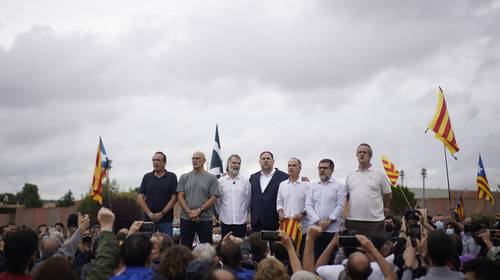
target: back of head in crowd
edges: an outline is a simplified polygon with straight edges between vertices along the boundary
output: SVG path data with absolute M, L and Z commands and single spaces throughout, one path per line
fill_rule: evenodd
M 488 280 L 493 280 L 498 279 L 500 272 L 500 263 L 484 258 L 477 258 L 472 260 L 465 262 L 462 269 L 462 270 L 465 275 L 465 279 Z
M 5 246 L 4 250 L 5 258 L 5 270 L 9 272 L 14 273 L 21 274 L 26 272 L 33 263 L 37 251 L 38 243 L 38 237 L 34 231 L 28 230 L 23 231 L 13 232 L 8 234 L 5 240 Z
M 260 232 L 253 232 L 249 237 L 250 244 L 251 250 L 255 259 L 258 261 L 262 259 L 266 258 L 267 255 L 269 251 L 269 249 L 267 241 L 262 240 Z
M 125 265 L 128 267 L 137 266 L 143 267 L 146 266 L 152 248 L 152 244 L 150 240 L 146 235 L 140 234 L 136 234 L 128 237 L 123 243 L 121 247 L 121 256 Z
M 223 263 L 223 264 L 233 268 L 237 268 L 239 267 L 242 260 L 241 250 L 238 244 L 230 240 L 225 240 L 220 246 L 220 256 Z
M 368 259 L 367 255 L 361 252 L 354 252 L 349 256 L 346 267 L 345 272 L 349 279 L 355 280 L 368 279 L 368 278 L 372 271 L 370 264 L 370 260 Z
M 445 266 L 452 256 L 455 250 L 455 246 L 454 242 L 450 236 L 443 232 L 439 231 L 432 231 L 428 233 L 427 244 L 427 254 L 433 266 Z
M 193 259 L 191 252 L 187 247 L 180 245 L 173 245 L 167 249 L 160 263 L 160 274 L 167 279 L 171 280 L 180 279 L 184 279 L 187 266 Z
M 36 271 L 33 277 L 33 280 L 78 280 L 79 278 L 75 271 L 71 269 L 70 265 L 67 262 L 64 257 L 51 257 L 44 261 Z
M 259 262 L 254 279 L 257 280 L 288 280 L 289 276 L 287 271 L 283 264 L 273 257 L 269 257 L 271 258 L 266 258 Z

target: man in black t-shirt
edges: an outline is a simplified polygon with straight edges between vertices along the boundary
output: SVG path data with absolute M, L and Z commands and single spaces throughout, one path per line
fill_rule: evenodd
M 165 169 L 166 163 L 166 157 L 164 153 L 160 152 L 156 152 L 153 156 L 152 160 L 154 169 L 151 173 L 146 173 L 143 177 L 138 196 L 137 201 L 145 214 L 144 219 L 146 221 L 151 221 L 155 223 L 158 230 L 171 236 L 173 235 L 172 220 L 173 222 L 173 207 L 176 202 L 177 177 L 174 173 L 169 172 Z

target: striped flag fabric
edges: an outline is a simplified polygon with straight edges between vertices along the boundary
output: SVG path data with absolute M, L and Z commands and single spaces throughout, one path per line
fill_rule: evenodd
M 213 174 L 218 178 L 224 173 L 223 170 L 223 166 L 221 154 L 221 147 L 219 137 L 218 128 L 218 124 L 216 124 L 216 128 L 214 145 L 211 157 L 209 169 L 209 172 Z
M 443 142 L 443 143 L 452 155 L 459 151 L 459 150 L 451 123 L 450 117 L 448 112 L 446 103 L 442 89 L 439 86 L 438 95 L 438 102 L 435 114 L 433 118 L 428 127 L 428 128 L 435 132 L 435 137 Z
M 392 186 L 395 186 L 397 182 L 399 176 L 399 172 L 394 165 L 386 156 L 382 155 L 382 162 L 387 176 Z
M 280 227 L 278 228 L 288 234 L 290 238 L 294 241 L 296 250 L 297 252 L 299 251 L 302 240 L 302 231 L 301 227 L 300 222 L 294 219 L 290 218 L 284 218 L 280 223 Z
M 492 193 L 487 179 L 486 174 L 482 160 L 480 153 L 479 155 L 478 170 L 477 177 L 478 197 L 483 200 L 483 197 L 493 205 L 494 203 L 494 198 Z
M 461 193 L 458 201 L 456 207 L 456 211 L 460 219 L 460 221 L 464 221 L 465 216 L 464 209 L 464 204 L 463 193 Z
M 99 137 L 99 142 L 97 152 L 93 177 L 91 190 L 90 193 L 91 198 L 99 202 L 102 206 L 102 181 L 107 175 L 108 171 L 111 167 L 111 161 L 108 157 L 102 141 L 101 137 Z

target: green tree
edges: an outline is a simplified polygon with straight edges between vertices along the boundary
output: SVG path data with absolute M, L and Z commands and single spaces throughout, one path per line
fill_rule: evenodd
M 406 187 L 402 187 L 398 185 L 395 187 L 391 187 L 392 193 L 392 199 L 390 205 L 391 211 L 393 215 L 398 215 L 398 216 L 403 214 L 405 209 L 409 208 L 408 203 L 409 202 L 412 208 L 413 206 L 414 208 L 417 202 L 415 199 L 415 194 L 412 192 Z M 407 202 L 402 193 L 403 191 L 405 195 L 408 200 L 408 202 Z
M 75 205 L 75 203 L 73 195 L 70 189 L 61 199 L 60 199 L 56 201 L 56 207 L 69 207 Z
M 43 206 L 42 202 L 38 193 L 38 186 L 33 184 L 27 183 L 24 184 L 22 191 L 17 193 L 17 196 L 19 200 L 20 204 L 24 205 L 28 208 L 38 208 Z
M 4 203 L 2 204 L 7 205 L 9 204 L 12 205 L 16 204 L 16 195 L 15 195 L 11 193 L 3 193 L 5 194 L 0 194 L 0 203 Z
M 97 224 L 97 213 L 101 207 L 100 203 L 91 198 L 88 192 L 82 199 L 78 205 L 77 211 L 83 214 L 88 214 L 92 224 Z M 118 182 L 114 179 L 110 181 L 107 177 L 102 184 L 102 205 L 106 207 L 110 207 L 109 205 L 109 201 L 110 193 L 112 197 L 119 195 L 120 184 L 119 186 Z M 111 201 L 111 206 L 114 211 L 113 201 Z

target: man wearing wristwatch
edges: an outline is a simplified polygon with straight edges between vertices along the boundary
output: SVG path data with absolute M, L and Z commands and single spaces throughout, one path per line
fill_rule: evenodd
M 212 224 L 213 212 L 212 207 L 216 202 L 219 195 L 219 190 L 217 178 L 212 174 L 205 171 L 204 166 L 206 159 L 204 153 L 200 152 L 195 152 L 192 157 L 192 163 L 193 169 L 191 172 L 181 175 L 177 188 L 178 200 L 182 210 L 180 222 L 180 237 L 181 245 L 192 248 L 194 237 L 197 233 L 200 243 L 212 243 Z
M 288 162 L 288 171 L 289 179 L 280 183 L 276 203 L 277 210 L 280 222 L 285 218 L 293 219 L 299 221 L 301 225 L 302 231 L 305 234 L 308 224 L 307 213 L 305 209 L 305 205 L 307 190 L 309 186 L 309 182 L 307 182 L 300 180 L 301 162 L 298 158 L 291 158 Z
M 306 210 L 310 223 L 322 227 L 322 234 L 315 240 L 314 249 L 315 259 L 319 258 L 324 249 L 325 249 L 336 232 L 340 231 L 340 220 L 343 213 L 346 194 L 345 187 L 334 179 L 332 177 L 334 169 L 334 162 L 330 159 L 323 159 L 319 162 L 318 169 L 320 181 L 311 185 L 308 190 L 306 198 Z
M 173 217 L 173 207 L 176 202 L 177 177 L 174 173 L 169 172 L 165 169 L 166 163 L 166 157 L 164 153 L 160 152 L 156 152 L 153 156 L 152 160 L 154 170 L 144 175 L 139 190 L 137 201 L 139 205 L 145 214 L 144 221 L 151 221 L 155 223 L 158 231 L 165 233 L 172 237 L 173 231 L 172 225 Z

